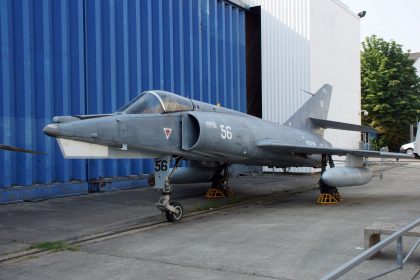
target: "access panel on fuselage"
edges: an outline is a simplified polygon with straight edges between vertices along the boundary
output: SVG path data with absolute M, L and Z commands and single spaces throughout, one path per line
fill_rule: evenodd
M 127 123 L 126 125 L 127 129 L 125 133 L 128 146 L 133 146 L 150 151 L 157 151 L 163 154 L 177 154 L 175 153 L 181 149 L 181 118 L 180 114 L 151 114 L 149 115 L 140 115 L 136 116 L 134 115 L 123 119 L 122 121 Z

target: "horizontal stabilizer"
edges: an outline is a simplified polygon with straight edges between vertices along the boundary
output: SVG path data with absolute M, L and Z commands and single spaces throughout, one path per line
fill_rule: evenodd
M 312 122 L 318 127 L 325 128 L 337 129 L 342 130 L 357 131 L 371 133 L 377 133 L 377 132 L 373 127 L 367 126 L 345 123 L 314 118 L 309 118 L 311 122 Z

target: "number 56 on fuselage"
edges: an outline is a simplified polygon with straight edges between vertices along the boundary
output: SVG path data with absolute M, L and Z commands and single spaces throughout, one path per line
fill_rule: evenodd
M 151 158 L 156 159 L 155 170 L 158 177 L 156 187 L 164 190 L 157 207 L 166 212 L 168 220 L 176 221 L 182 217 L 182 207 L 176 203 L 172 203 L 169 198 L 172 182 L 192 182 L 218 180 L 225 167 L 234 163 L 283 167 L 322 167 L 326 165 L 325 157 L 331 159 L 331 155 L 347 156 L 347 163 L 345 167 L 330 168 L 321 175 L 324 183 L 332 187 L 339 187 L 365 184 L 371 180 L 372 175 L 368 169 L 363 166 L 363 157 L 375 157 L 412 158 L 418 154 L 417 146 L 413 156 L 404 154 L 336 148 L 323 138 L 324 129 L 329 128 L 369 132 L 373 132 L 372 128 L 358 125 L 328 121 L 327 117 L 332 89 L 331 85 L 325 84 L 293 115 L 283 124 L 278 124 L 264 120 L 236 111 L 183 97 L 169 92 L 155 90 L 145 91 L 115 113 L 98 115 L 60 116 L 54 117 L 53 124 L 47 125 L 44 129 L 45 134 L 56 138 L 65 158 Z M 174 169 L 167 168 L 172 158 L 189 160 L 193 163 L 187 168 L 181 168 L 171 173 Z

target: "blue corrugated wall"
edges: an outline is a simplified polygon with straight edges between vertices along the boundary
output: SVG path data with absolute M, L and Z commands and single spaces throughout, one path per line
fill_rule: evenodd
M 16 185 L 23 186 L 61 182 L 80 181 L 102 177 L 124 176 L 152 172 L 150 160 L 64 160 L 55 141 L 42 133 L 42 129 L 56 115 L 89 114 L 113 112 L 143 90 L 152 89 L 163 89 L 196 99 L 214 103 L 219 102 L 224 106 L 244 111 L 246 107 L 245 70 L 245 11 L 226 2 L 213 0 L 0 0 L 0 48 L 1 52 L 0 71 L 0 143 L 46 152 L 48 155 L 33 155 L 0 151 L 0 190 Z

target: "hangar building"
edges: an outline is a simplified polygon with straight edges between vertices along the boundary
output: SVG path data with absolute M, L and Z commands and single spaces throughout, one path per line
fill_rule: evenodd
M 316 92 L 325 82 L 333 85 L 333 90 L 328 119 L 336 121 L 360 124 L 361 97 L 360 80 L 360 18 L 339 1 L 331 0 L 285 0 L 279 1 L 259 0 L 253 2 L 260 5 L 261 25 L 262 105 L 262 118 L 283 124 L 310 96 L 303 91 Z M 327 130 L 325 134 L 326 139 L 334 145 L 349 148 L 358 148 L 361 134 L 356 132 Z M 305 168 L 298 169 L 309 171 Z
M 325 82 L 335 86 L 329 119 L 356 123 L 360 122 L 359 18 L 336 0 L 311 0 L 252 1 L 228 0 L 77 0 L 73 1 L 61 0 L 0 0 L 0 143 L 45 152 L 44 156 L 0 151 L 0 203 L 5 203 L 147 185 L 145 174 L 152 173 L 152 162 L 148 160 L 64 160 L 55 141 L 42 133 L 42 128 L 58 115 L 111 113 L 144 90 L 160 89 L 212 103 L 220 102 L 223 106 L 250 113 L 277 122 L 286 120 L 309 96 L 300 90 L 313 92 Z M 335 144 L 345 147 L 355 147 L 359 139 L 358 134 L 341 134 L 330 133 L 327 137 Z

